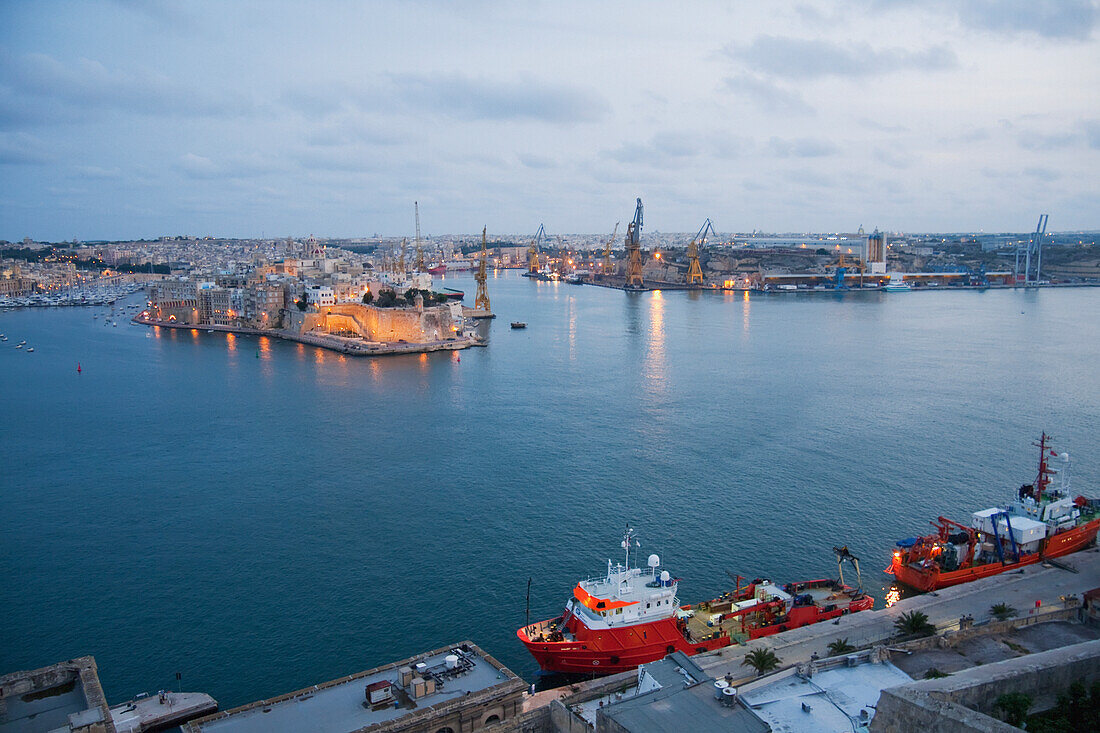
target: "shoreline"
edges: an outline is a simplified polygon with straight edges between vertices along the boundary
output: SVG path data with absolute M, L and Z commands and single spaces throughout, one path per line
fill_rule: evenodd
M 418 343 L 408 342 L 370 342 L 327 335 L 297 334 L 281 329 L 264 330 L 242 327 L 207 324 L 201 325 L 159 321 L 138 316 L 132 317 L 131 322 L 143 326 L 202 331 L 210 331 L 243 335 L 266 336 L 326 349 L 351 356 L 370 356 L 426 353 L 440 351 L 456 351 L 487 344 L 484 340 L 470 336 L 457 336 L 453 339 Z

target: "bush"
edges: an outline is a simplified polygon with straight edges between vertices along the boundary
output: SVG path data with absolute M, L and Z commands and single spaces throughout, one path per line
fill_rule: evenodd
M 362 298 L 362 304 L 370 304 L 374 301 L 374 296 L 372 292 L 368 290 L 364 294 Z
M 1015 616 L 1018 614 L 1016 609 L 1004 603 L 999 603 L 991 606 L 989 613 L 999 621 L 1003 621 Z
M 1008 693 L 1000 695 L 996 700 L 994 708 L 1002 711 L 1004 721 L 1010 725 L 1018 727 L 1023 723 L 1027 712 L 1033 702 L 1031 697 L 1023 693 Z

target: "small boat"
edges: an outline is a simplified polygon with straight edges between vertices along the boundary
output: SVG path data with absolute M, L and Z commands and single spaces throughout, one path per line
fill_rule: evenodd
M 27 349 L 27 353 L 30 353 L 34 352 L 34 348 L 32 347 L 30 347 Z
M 913 290 L 910 284 L 906 283 L 901 275 L 895 275 L 891 274 L 888 282 L 885 286 L 884 290 L 888 292 L 903 292 Z
M 209 329 L 208 328 L 207 333 L 214 333 L 214 331 L 213 329 Z
M 15 346 L 16 349 L 22 349 L 24 344 L 22 343 L 20 343 Z
M 512 329 L 523 329 L 528 325 L 524 322 L 519 322 L 517 321 L 510 324 Z

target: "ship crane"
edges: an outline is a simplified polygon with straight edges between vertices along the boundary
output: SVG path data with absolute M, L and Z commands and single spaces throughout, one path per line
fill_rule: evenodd
M 545 236 L 544 225 L 540 223 L 540 226 L 531 245 L 528 250 L 529 259 L 528 264 L 528 272 L 531 274 L 536 274 L 540 271 L 541 267 L 539 260 L 539 244 Z
M 477 283 L 477 287 L 475 299 L 475 309 L 479 309 L 489 313 L 491 312 L 490 303 L 486 288 L 487 276 L 487 261 L 488 255 L 486 241 L 486 228 L 483 227 L 482 240 L 482 248 L 478 271 L 475 277 Z
M 618 227 L 621 222 L 616 222 L 613 233 L 607 242 L 604 249 L 602 269 L 605 276 L 612 273 L 611 252 L 611 248 L 614 240 L 617 234 Z
M 837 559 L 840 585 L 844 586 L 843 563 L 845 560 L 849 561 L 854 567 L 857 577 L 857 593 L 862 594 L 863 590 L 859 562 L 859 558 L 850 552 L 846 545 L 838 548 L 834 546 L 833 549 Z
M 625 242 L 628 258 L 625 288 L 632 289 L 643 289 L 642 258 L 640 240 L 643 223 L 643 206 L 641 198 L 637 198 L 635 215 L 633 221 L 628 224 Z
M 420 220 L 419 218 L 418 203 L 414 201 L 415 216 L 416 238 L 415 242 L 416 246 L 416 272 L 423 272 L 425 268 L 423 249 L 421 239 Z
M 687 275 L 687 285 L 702 285 L 704 278 L 700 266 L 698 248 L 705 245 L 708 233 L 712 233 L 713 229 L 711 219 L 707 218 L 698 233 L 691 241 L 688 248 L 687 254 L 689 261 L 689 267 Z
M 406 262 L 407 242 L 407 238 L 403 238 L 402 241 L 400 251 L 400 256 L 398 262 L 398 266 L 397 273 L 403 277 L 406 272 Z

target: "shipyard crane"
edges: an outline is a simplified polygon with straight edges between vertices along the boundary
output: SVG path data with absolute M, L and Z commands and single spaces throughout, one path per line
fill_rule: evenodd
M 1024 279 L 1025 285 L 1033 285 L 1038 283 L 1040 274 L 1042 242 L 1046 232 L 1048 218 L 1048 214 L 1041 214 L 1038 220 L 1036 230 L 1029 238 L 1025 252 L 1025 266 Z M 1015 279 L 1019 280 L 1020 247 L 1017 247 L 1014 274 Z M 1033 280 L 1031 273 L 1031 261 L 1033 251 L 1037 256 L 1036 268 Z
M 642 258 L 640 240 L 643 223 L 643 206 L 641 198 L 637 198 L 635 215 L 633 221 L 628 224 L 625 242 L 628 258 L 625 288 L 630 289 L 643 289 Z
M 529 260 L 528 265 L 528 272 L 532 274 L 537 274 L 541 268 L 539 260 L 539 244 L 545 235 L 544 225 L 540 223 L 540 226 L 531 245 L 528 249 Z
M 607 241 L 604 249 L 602 269 L 605 276 L 612 273 L 611 252 L 612 245 L 617 233 L 620 222 L 616 222 L 612 235 Z
M 490 303 L 486 288 L 487 278 L 487 262 L 488 254 L 486 242 L 486 229 L 488 228 L 483 227 L 482 240 L 482 248 L 479 266 L 475 279 L 477 283 L 477 287 L 475 299 L 475 309 L 483 310 L 487 313 L 491 313 Z
M 708 217 L 699 231 L 691 241 L 688 248 L 687 253 L 689 261 L 689 267 L 687 275 L 687 285 L 702 285 L 704 278 L 700 266 L 698 248 L 705 245 L 708 234 L 713 232 L 712 222 Z
M 425 268 L 423 249 L 421 241 L 420 218 L 419 220 L 418 202 L 414 201 L 416 236 L 415 245 L 416 243 L 416 272 L 423 272 Z
M 405 276 L 406 270 L 407 238 L 403 238 L 401 245 L 397 273 L 402 276 Z

